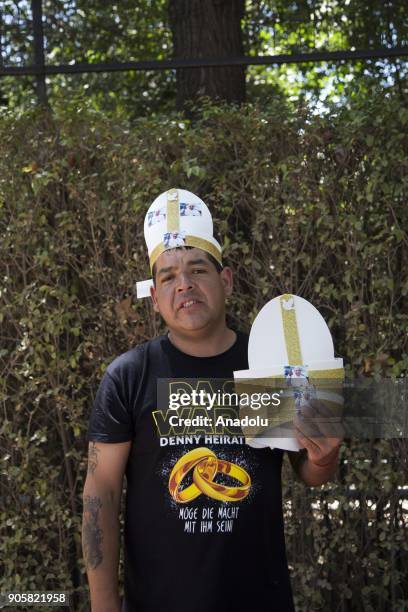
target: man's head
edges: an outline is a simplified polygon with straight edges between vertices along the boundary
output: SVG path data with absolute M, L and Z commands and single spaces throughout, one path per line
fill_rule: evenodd
M 232 270 L 228 267 L 221 268 L 220 264 L 207 252 L 195 247 L 182 247 L 164 251 L 155 262 L 153 269 L 154 287 L 151 288 L 151 295 L 155 311 L 161 314 L 171 332 L 186 335 L 212 332 L 217 326 L 225 325 L 225 299 L 232 293 Z
M 146 214 L 144 226 L 144 233 L 151 269 L 156 277 L 157 259 L 167 250 L 179 247 L 188 247 L 200 249 L 222 266 L 222 247 L 214 237 L 212 216 L 206 204 L 194 194 L 186 190 L 173 188 L 161 194 L 154 200 Z M 137 297 L 148 297 L 152 280 L 137 283 Z M 221 273 L 222 268 L 216 264 L 216 268 Z

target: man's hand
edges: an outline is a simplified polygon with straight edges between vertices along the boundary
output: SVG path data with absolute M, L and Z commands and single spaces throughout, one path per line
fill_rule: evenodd
M 290 453 L 289 457 L 293 468 L 302 481 L 311 486 L 317 486 L 326 482 L 332 477 L 337 467 L 338 454 L 344 435 L 344 429 L 340 421 L 340 417 L 334 416 L 332 411 L 319 400 L 314 399 L 303 405 L 294 420 L 294 424 L 297 442 L 306 449 L 297 453 Z
M 313 464 L 322 467 L 329 464 L 337 457 L 340 446 L 344 437 L 344 429 L 340 421 L 340 417 L 334 416 L 332 411 L 324 405 L 324 403 L 316 399 L 312 399 L 300 409 L 300 413 L 294 419 L 297 442 L 307 450 L 308 458 Z

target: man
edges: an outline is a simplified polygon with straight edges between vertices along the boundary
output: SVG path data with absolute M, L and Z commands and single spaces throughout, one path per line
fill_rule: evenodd
M 247 336 L 226 326 L 225 302 L 233 289 L 232 270 L 221 265 L 221 248 L 212 235 L 212 220 L 206 205 L 201 200 L 202 218 L 179 216 L 179 201 L 194 203 L 199 199 L 188 191 L 171 190 L 156 199 L 151 208 L 162 204 L 167 199 L 167 218 L 159 231 L 144 224 L 154 284 L 149 288 L 154 310 L 162 316 L 168 328 L 168 334 L 152 340 L 120 356 L 110 364 L 98 390 L 89 428 L 89 466 L 84 492 L 83 548 L 87 568 L 93 612 L 119 612 L 121 608 L 118 591 L 119 527 L 118 518 L 123 479 L 126 470 L 127 484 L 125 527 L 125 597 L 122 610 L 130 612 L 237 612 L 245 610 L 290 612 L 294 610 L 287 565 L 283 528 L 281 489 L 282 450 L 250 448 L 239 433 L 226 429 L 222 431 L 193 420 L 209 413 L 205 407 L 187 405 L 176 411 L 158 408 L 157 383 L 159 379 L 176 379 L 183 389 L 191 388 L 191 379 L 214 392 L 210 379 L 232 379 L 233 371 L 247 368 Z M 299 420 L 299 439 L 306 450 L 289 455 L 297 475 L 308 485 L 318 485 L 329 480 L 336 468 L 340 439 L 306 437 Z M 173 231 L 185 231 L 185 246 L 171 249 L 164 246 L 163 235 Z M 183 415 L 189 416 L 184 425 L 179 421 Z

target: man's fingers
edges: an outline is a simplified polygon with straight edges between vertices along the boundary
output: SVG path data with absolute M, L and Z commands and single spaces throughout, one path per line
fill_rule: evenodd
M 320 400 L 316 398 L 313 398 L 310 403 L 318 414 L 326 415 L 326 416 L 330 414 L 330 411 L 326 405 Z
M 320 446 L 315 442 L 306 436 L 305 436 L 300 433 L 296 434 L 296 438 L 300 445 L 307 450 L 309 456 L 311 453 L 313 457 L 315 455 L 320 455 L 321 451 Z
M 313 423 L 320 433 L 320 435 L 326 438 L 336 438 L 343 439 L 345 434 L 344 426 L 339 422 L 333 422 L 323 417 L 313 417 Z
M 296 436 L 298 443 L 307 450 L 308 457 L 313 463 L 325 465 L 325 464 L 330 463 L 331 459 L 334 455 L 337 456 L 338 450 L 341 444 L 341 440 L 334 438 L 323 439 L 321 438 L 311 438 L 304 435 L 301 431 L 296 428 Z
M 321 435 L 319 436 L 338 438 L 344 438 L 345 432 L 344 428 L 341 422 L 341 417 L 335 415 L 333 410 L 328 407 L 321 401 L 315 399 L 301 406 L 299 413 L 304 418 L 304 422 L 308 424 L 307 430 L 310 434 Z
M 309 438 L 318 437 L 322 435 L 319 429 L 315 423 L 311 420 L 303 419 L 302 417 L 296 416 L 293 421 L 296 428 L 299 433 Z
M 307 436 L 300 430 L 296 427 L 297 432 L 296 437 L 300 444 L 302 444 L 307 450 L 312 452 L 315 453 L 319 453 L 321 449 L 317 441 Z

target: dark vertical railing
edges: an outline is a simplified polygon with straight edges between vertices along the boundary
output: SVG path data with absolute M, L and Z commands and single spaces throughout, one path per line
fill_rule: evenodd
M 47 105 L 47 94 L 44 68 L 45 64 L 44 49 L 44 41 L 42 19 L 42 0 L 32 0 L 31 3 L 33 24 L 34 50 L 34 65 L 41 69 L 36 75 L 36 94 L 39 105 Z
M 0 12 L 0 71 L 3 67 L 3 17 L 1 9 Z M 7 99 L 3 97 L 2 90 L 0 87 L 0 107 L 2 106 L 6 106 L 7 104 Z

